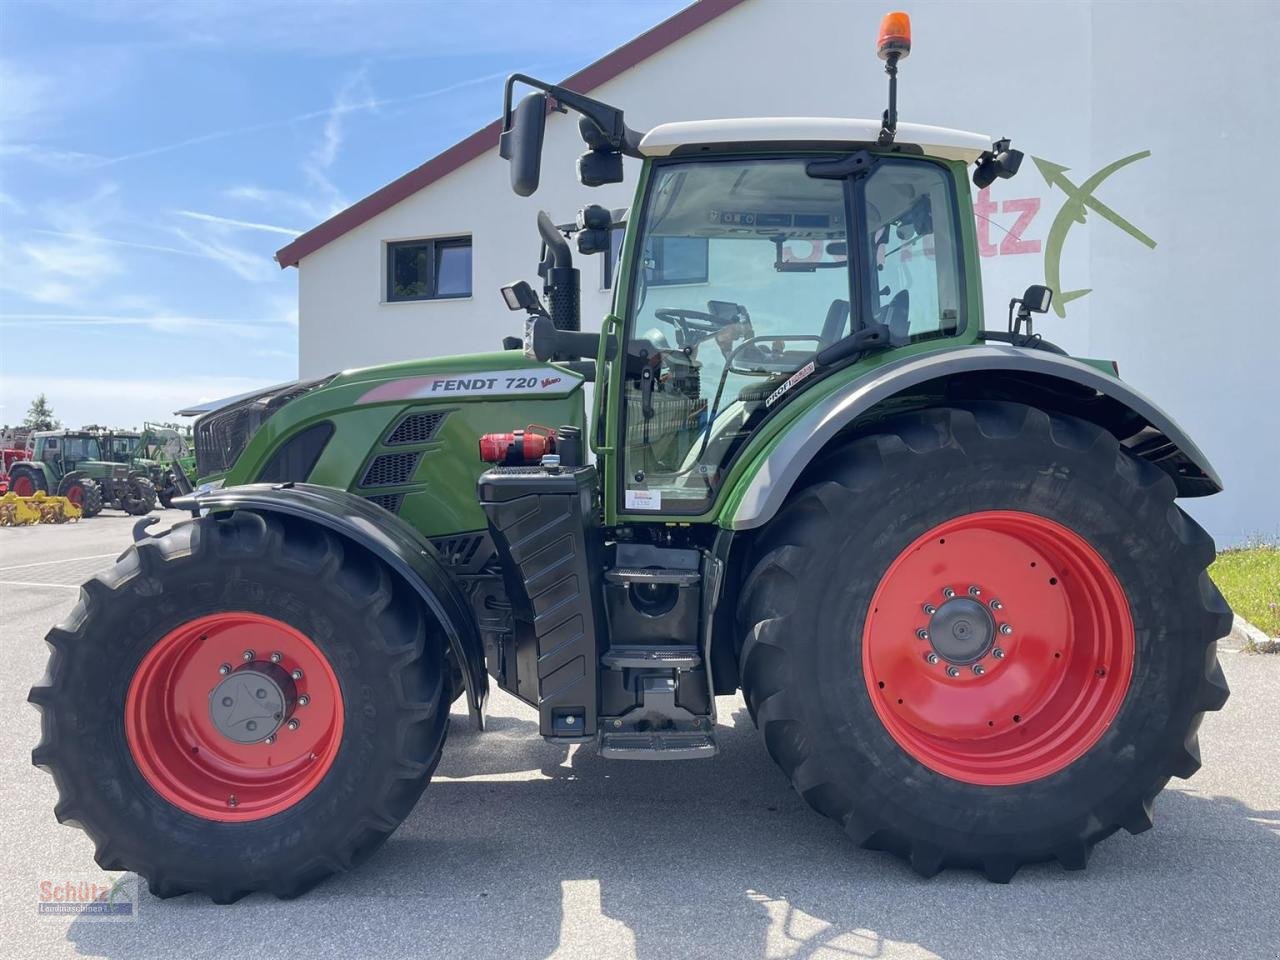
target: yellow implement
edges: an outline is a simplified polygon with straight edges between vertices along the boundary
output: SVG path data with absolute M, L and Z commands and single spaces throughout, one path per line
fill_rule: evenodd
M 62 523 L 79 520 L 81 516 L 81 508 L 66 497 L 48 495 L 43 492 L 38 492 L 29 497 L 22 497 L 10 492 L 0 497 L 0 526 L 15 526 L 39 523 Z

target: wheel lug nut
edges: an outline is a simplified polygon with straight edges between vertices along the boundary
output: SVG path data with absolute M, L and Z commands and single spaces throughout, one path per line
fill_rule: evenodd
M 282 655 L 278 651 L 271 653 L 270 658 L 271 662 L 276 664 L 280 663 L 282 659 Z
M 303 672 L 300 668 L 295 668 L 291 673 L 291 678 L 295 681 L 303 679 Z
M 937 655 L 932 652 L 928 652 L 930 653 L 925 654 L 925 659 L 927 663 L 931 664 L 937 664 L 939 659 Z
M 916 631 L 916 635 L 918 639 L 924 641 L 929 639 L 929 635 L 926 629 L 921 628 Z
M 946 672 L 948 676 L 954 678 L 958 676 L 959 672 L 958 668 L 953 665 L 946 668 Z
M 993 657 L 997 659 L 1004 659 L 1005 653 L 1002 648 L 996 647 L 992 651 Z
M 232 667 L 228 664 L 224 663 L 219 666 L 219 673 L 224 676 L 228 675 L 231 671 Z
M 295 718 L 288 720 L 287 726 L 290 731 L 297 730 L 301 723 Z
M 953 588 L 948 587 L 943 589 L 943 596 L 948 599 L 955 598 L 955 592 Z
M 242 658 L 245 662 L 249 662 L 254 660 L 255 656 L 254 651 L 250 649 L 246 649 L 242 654 Z
M 971 669 L 972 669 L 972 673 L 976 676 L 982 676 L 985 672 L 984 667 L 980 664 L 974 664 Z
M 1004 608 L 1002 604 L 998 599 L 994 599 L 990 601 L 990 606 L 992 610 L 998 611 Z
M 936 612 L 936 608 L 933 604 L 929 603 L 925 603 L 923 606 L 923 612 L 927 615 L 932 615 Z
M 981 595 L 980 587 L 975 586 L 969 586 L 967 593 L 972 597 L 977 597 Z
M 1013 629 L 1011 625 L 1006 623 L 1000 625 L 999 632 L 1004 635 L 1009 635 L 1013 633 Z
M 274 735 L 270 735 L 264 739 L 264 743 L 269 745 L 274 743 L 276 739 Z
M 303 694 L 298 697 L 297 702 L 299 706 L 305 706 L 309 704 L 310 700 L 308 695 Z

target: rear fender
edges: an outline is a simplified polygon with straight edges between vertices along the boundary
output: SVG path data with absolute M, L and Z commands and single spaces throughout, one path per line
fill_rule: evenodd
M 305 483 L 255 484 L 220 489 L 175 498 L 172 506 L 199 514 L 232 510 L 282 514 L 307 519 L 370 551 L 417 592 L 437 621 L 462 672 L 470 712 L 477 725 L 483 730 L 488 689 L 481 639 L 469 605 L 441 561 L 435 548 L 405 521 L 357 495 L 342 490 Z
M 737 530 L 762 526 L 776 514 L 804 469 L 841 432 L 885 402 L 911 393 L 914 388 L 936 383 L 945 391 L 948 383 L 965 382 L 965 397 L 981 397 L 983 379 L 1014 376 L 1040 391 L 1024 401 L 1038 406 L 1038 398 L 1053 398 L 1052 409 L 1092 420 L 1113 431 L 1134 455 L 1153 461 L 1172 476 L 1180 496 L 1206 496 L 1222 490 L 1222 480 L 1196 445 L 1174 420 L 1133 387 L 1079 360 L 1045 351 L 1009 346 L 985 345 L 933 352 L 890 362 L 818 401 L 789 427 L 786 433 L 762 459 L 740 494 L 725 526 Z M 1106 401 L 1106 411 L 1099 409 L 1099 399 Z

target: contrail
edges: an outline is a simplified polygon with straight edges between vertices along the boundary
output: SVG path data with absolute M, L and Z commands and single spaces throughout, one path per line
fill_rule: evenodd
M 298 237 L 303 231 L 274 225 L 241 220 L 200 212 L 185 210 L 177 210 L 177 214 L 196 220 L 283 235 L 291 237 Z
M 145 158 L 172 151 L 213 141 L 282 127 L 312 119 L 331 116 L 336 112 L 351 112 L 431 98 L 507 76 L 504 71 L 475 78 L 434 90 L 402 97 L 368 101 L 342 108 L 327 107 L 285 119 L 268 121 L 252 125 L 213 132 L 171 143 L 104 160 L 98 166 L 105 167 L 128 161 Z

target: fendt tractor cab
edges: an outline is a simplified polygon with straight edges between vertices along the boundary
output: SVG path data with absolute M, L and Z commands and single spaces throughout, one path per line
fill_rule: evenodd
M 196 889 L 223 903 L 259 889 L 290 897 L 366 858 L 412 809 L 439 759 L 455 697 L 482 727 L 490 681 L 536 709 L 541 736 L 622 760 L 698 760 L 717 754 L 716 696 L 741 692 L 766 748 L 812 808 L 838 821 L 855 844 L 899 853 L 921 874 L 968 865 L 1004 882 L 1024 863 L 1054 859 L 1078 870 L 1098 839 L 1151 826 L 1152 800 L 1169 779 L 1198 769 L 1197 725 L 1228 696 L 1214 650 L 1232 615 L 1206 574 L 1214 544 L 1175 502 L 1219 491 L 1220 479 L 1184 432 L 1104 361 L 1073 359 L 1029 329 L 1053 293 L 1037 285 L 1012 303 L 1008 330 L 985 330 L 970 189 L 1016 173 L 1021 155 L 1004 139 L 897 121 L 892 84 L 910 45 L 905 14 L 888 16 L 878 49 L 890 75 L 890 106 L 881 120 L 766 118 L 664 124 L 642 134 L 613 106 L 523 75 L 508 80 L 500 147 L 519 195 L 535 192 L 548 112 L 575 111 L 587 149 L 577 168 L 584 186 L 620 181 L 625 156 L 640 162 L 622 241 L 612 310 L 595 333 L 580 330 L 574 254 L 608 251 L 611 212 L 589 205 L 569 229 L 539 215 L 541 294 L 525 281 L 502 290 L 528 323 L 501 353 L 401 362 L 273 388 L 202 414 L 194 432 L 201 490 L 175 502 L 194 517 L 153 538 L 138 524 L 133 548 L 87 585 L 72 616 L 50 632 L 50 675 L 30 692 L 44 719 L 35 761 L 55 773 L 59 819 L 85 826 L 103 868 L 136 870 L 161 897 Z
M 15 462 L 10 470 L 12 491 L 20 496 L 30 496 L 40 491 L 65 497 L 79 507 L 84 517 L 94 517 L 106 506 L 134 515 L 142 515 L 153 509 L 156 501 L 155 492 L 147 476 L 129 467 L 128 437 L 91 427 L 81 430 L 34 431 L 28 439 L 25 459 Z

